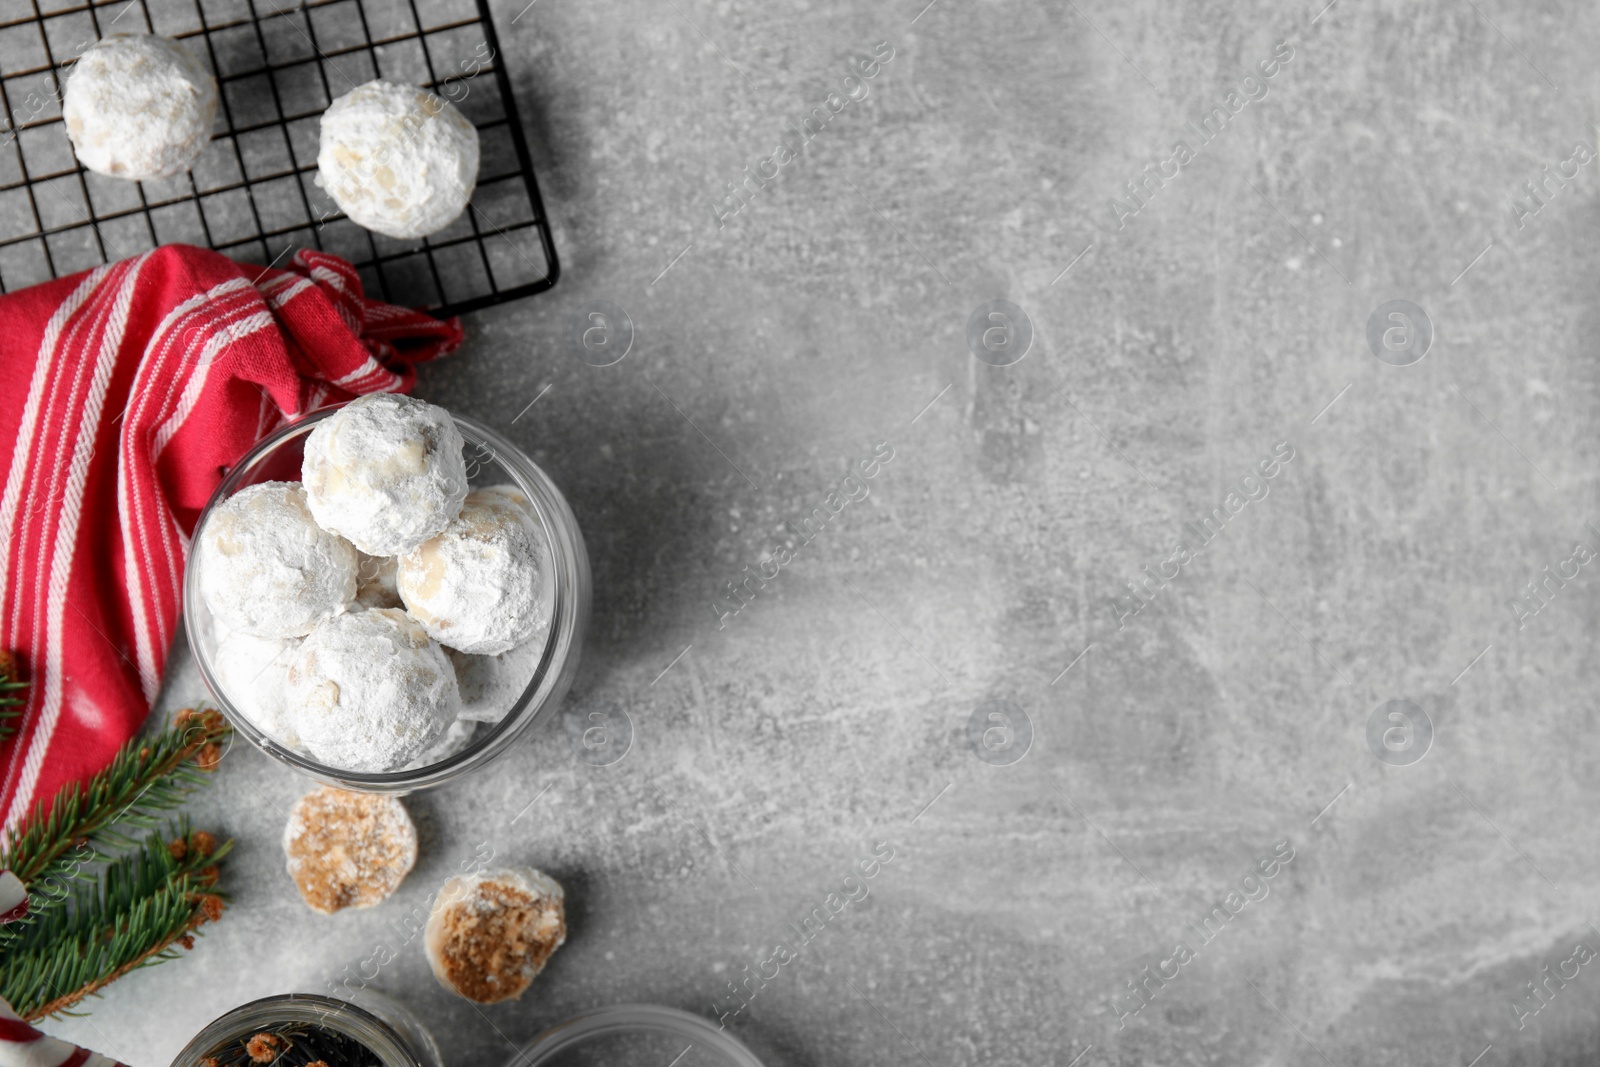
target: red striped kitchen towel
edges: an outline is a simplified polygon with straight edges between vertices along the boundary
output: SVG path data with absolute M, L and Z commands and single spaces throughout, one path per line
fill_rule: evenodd
M 105 1056 L 44 1034 L 20 1019 L 7 1002 L 0 998 L 0 1067 L 126 1067 L 119 1062 Z
M 0 749 L 0 819 L 14 829 L 35 800 L 100 769 L 143 722 L 159 686 L 179 616 L 184 558 L 199 511 L 227 468 L 266 432 L 324 404 L 375 391 L 409 391 L 415 363 L 452 350 L 462 338 L 459 323 L 365 299 L 355 269 L 335 256 L 300 250 L 282 270 L 240 265 L 210 250 L 170 245 L 143 255 L 0 297 L 0 647 L 14 651 L 30 684 L 18 733 Z

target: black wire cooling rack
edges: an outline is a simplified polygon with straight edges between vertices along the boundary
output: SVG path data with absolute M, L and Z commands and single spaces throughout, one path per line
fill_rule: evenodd
M 0 132 L 0 293 L 174 243 L 205 245 L 244 262 L 272 265 L 300 246 L 333 252 L 355 263 L 370 296 L 443 314 L 465 312 L 547 289 L 558 279 L 559 264 L 486 0 L 0 0 L 0 116 L 10 121 Z M 471 205 L 452 226 L 423 240 L 398 240 L 369 232 L 347 219 L 315 182 L 320 114 L 334 98 L 376 77 L 427 86 L 459 107 L 480 134 L 481 172 Z M 77 163 L 61 119 L 60 97 L 70 65 L 92 42 L 114 32 L 155 32 L 187 41 L 215 71 L 220 94 L 219 131 L 189 173 L 158 181 L 134 182 L 90 173 Z

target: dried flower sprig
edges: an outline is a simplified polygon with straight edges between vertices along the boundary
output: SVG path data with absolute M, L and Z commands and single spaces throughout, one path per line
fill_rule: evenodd
M 364 1067 L 382 1067 L 380 1059 L 360 1042 L 336 1030 L 311 1023 L 293 1023 L 256 1032 L 247 1037 L 237 1038 L 214 1049 L 202 1062 L 202 1067 Z
M 25 692 L 29 684 L 21 678 L 20 668 L 14 655 L 7 650 L 0 650 L 0 742 L 15 734 L 26 700 Z

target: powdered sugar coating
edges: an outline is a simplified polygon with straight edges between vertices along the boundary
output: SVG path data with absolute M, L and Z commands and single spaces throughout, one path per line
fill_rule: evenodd
M 477 722 L 459 718 L 450 724 L 445 733 L 431 746 L 418 757 L 406 765 L 405 769 L 410 770 L 422 769 L 431 766 L 459 753 L 467 748 L 472 742 L 477 730 Z
M 468 494 L 459 515 L 437 535 L 399 558 L 398 588 L 408 610 L 439 643 L 464 652 L 490 655 L 504 652 L 548 629 L 550 611 L 544 593 L 550 566 L 542 535 L 526 511 L 497 494 L 475 491 Z
M 520 997 L 566 937 L 564 892 L 558 881 L 533 868 L 513 868 L 450 878 L 440 890 L 424 932 L 424 950 L 437 980 L 448 989 L 477 1003 L 493 1003 Z
M 80 55 L 66 84 L 62 110 L 63 120 L 79 161 L 93 172 L 134 180 L 166 178 L 186 170 L 210 140 L 218 99 L 216 83 L 208 70 L 185 44 L 159 35 L 115 33 L 104 38 Z
M 226 631 L 217 643 L 211 662 L 228 700 L 246 716 L 257 728 L 282 744 L 298 749 L 299 741 L 287 719 L 287 674 L 290 662 L 302 641 L 295 638 L 263 638 L 238 631 Z
M 447 648 L 446 653 L 455 667 L 462 704 L 459 716 L 464 720 L 496 724 L 504 719 L 530 682 L 543 652 L 544 641 L 530 640 L 498 655 L 474 655 Z
M 503 719 L 531 681 L 543 652 L 549 627 L 541 627 L 534 637 L 505 652 L 493 655 L 474 655 L 447 648 L 447 654 L 455 666 L 462 700 L 461 718 L 488 723 L 497 723 Z M 499 484 L 472 490 L 502 498 L 522 508 L 534 523 L 536 537 L 544 544 L 544 535 L 534 503 L 521 488 L 512 484 Z
M 357 399 L 317 424 L 305 440 L 301 474 L 311 512 L 322 526 L 349 539 L 359 550 L 373 556 L 395 556 L 407 552 L 441 531 L 459 512 L 468 491 L 463 439 L 451 416 L 442 408 L 405 396 L 377 392 Z
M 287 691 L 289 721 L 309 755 L 333 767 L 360 772 L 381 772 L 404 766 L 434 744 L 457 717 L 459 698 L 454 671 L 440 646 L 411 618 L 397 609 L 373 609 L 341 615 L 327 621 L 306 638 L 289 666 Z
M 397 589 L 397 557 L 373 556 L 358 552 L 358 583 L 353 610 L 358 605 L 361 609 L 376 608 L 403 608 L 403 602 Z
M 425 236 L 446 227 L 460 215 L 472 195 L 479 168 L 478 130 L 451 104 L 422 88 L 377 80 L 362 84 L 334 101 L 322 115 L 317 181 L 353 221 L 370 230 L 405 240 Z
M 354 547 L 341 537 L 318 526 L 308 507 L 307 495 L 301 485 L 288 482 L 269 482 L 245 487 L 212 510 L 198 536 L 194 565 L 200 568 L 200 589 L 206 604 L 223 628 L 271 638 L 302 637 L 323 621 L 346 610 L 356 592 L 357 559 Z

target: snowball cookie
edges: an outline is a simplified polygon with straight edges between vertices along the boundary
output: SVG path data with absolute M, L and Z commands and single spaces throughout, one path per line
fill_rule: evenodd
M 88 169 L 106 175 L 136 180 L 167 178 L 188 168 L 210 139 L 219 96 L 214 78 L 194 54 L 182 43 L 159 35 L 118 33 L 103 38 L 79 57 L 66 84 L 62 117 L 79 161 Z
M 325 786 L 302 797 L 292 808 L 282 839 L 289 873 L 307 905 L 317 912 L 329 915 L 346 907 L 363 908 L 377 904 L 393 893 L 413 867 L 418 853 L 417 834 L 406 810 L 398 798 L 349 792 Z
M 217 644 L 211 661 L 219 682 L 228 699 L 259 729 L 275 740 L 291 747 L 299 747 L 299 741 L 286 719 L 287 700 L 286 693 L 288 667 L 301 642 L 293 638 L 263 638 L 238 631 L 226 631 Z
M 395 557 L 372 556 L 358 552 L 358 584 L 354 604 L 362 609 L 375 608 L 402 608 L 403 604 L 396 585 L 397 573 L 397 561 Z
M 527 512 L 497 494 L 469 492 L 458 516 L 440 533 L 399 558 L 397 586 L 408 610 L 438 642 L 460 651 L 477 654 L 500 654 L 526 641 L 548 625 L 548 606 L 543 595 L 549 564 L 542 537 Z
M 530 868 L 517 868 L 449 878 L 435 900 L 424 934 L 424 949 L 439 983 L 471 1001 L 488 1004 L 519 997 L 566 938 L 563 888 L 548 875 Z
M 317 424 L 305 441 L 301 474 L 311 512 L 324 528 L 341 534 L 363 552 L 375 556 L 400 556 L 441 531 L 458 513 L 468 490 L 463 440 L 448 411 L 406 396 L 378 392 L 359 398 Z
M 460 719 L 495 724 L 503 720 L 531 681 L 544 649 L 544 641 L 531 640 L 498 655 L 472 655 L 447 648 L 446 653 L 455 667 L 461 701 Z
M 221 627 L 263 637 L 279 638 L 304 636 L 324 620 L 345 611 L 356 593 L 358 561 L 354 547 L 343 538 L 318 526 L 308 506 L 307 494 L 299 483 L 266 482 L 244 488 L 211 511 L 200 534 L 195 564 L 200 567 L 200 592 Z
M 477 722 L 458 719 L 451 723 L 443 736 L 428 749 L 415 759 L 406 765 L 405 770 L 417 770 L 431 766 L 459 753 L 467 748 L 474 738 L 477 728 Z
M 372 609 L 335 616 L 307 636 L 288 667 L 288 719 L 308 754 L 333 767 L 359 772 L 382 772 L 405 765 L 433 745 L 457 717 L 459 698 L 454 671 L 442 649 L 404 612 L 394 609 Z
M 426 236 L 446 227 L 460 215 L 472 195 L 479 168 L 478 130 L 451 104 L 422 88 L 375 79 L 334 100 L 322 115 L 317 180 L 349 218 L 366 229 L 397 238 L 408 239 Z

